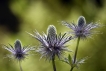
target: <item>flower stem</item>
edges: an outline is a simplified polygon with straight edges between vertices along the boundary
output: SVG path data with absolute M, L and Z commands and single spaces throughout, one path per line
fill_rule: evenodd
M 20 71 L 23 71 L 21 66 L 21 62 L 19 60 L 19 63 Z
M 81 37 L 78 37 L 77 44 L 74 57 L 74 62 L 75 64 L 76 60 L 78 49 L 80 38 Z
M 53 70 L 56 71 L 55 59 L 55 56 L 53 56 L 52 60 Z
M 73 71 L 73 68 L 75 67 L 71 67 L 70 71 Z
M 77 63 L 76 62 L 76 60 L 78 49 L 80 38 L 79 36 L 78 38 L 76 48 L 74 56 L 74 59 L 73 64 Z M 72 66 L 70 71 L 73 71 L 74 67 L 73 68 Z

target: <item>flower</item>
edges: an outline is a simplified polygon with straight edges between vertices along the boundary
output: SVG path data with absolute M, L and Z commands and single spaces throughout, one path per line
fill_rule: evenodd
M 27 47 L 23 47 L 20 40 L 17 39 L 15 42 L 14 47 L 13 46 L 9 44 L 11 46 L 9 47 L 5 45 L 4 46 L 5 49 L 11 52 L 14 57 L 18 60 L 20 61 L 21 60 L 25 58 L 26 56 L 27 54 L 28 56 L 28 52 L 33 49 L 30 47 L 30 49 L 27 45 Z
M 86 24 L 86 21 L 84 17 L 82 16 L 81 15 L 78 19 L 78 23 L 77 21 L 78 24 L 76 25 L 73 23 L 70 24 L 64 21 L 62 21 L 62 24 L 73 30 L 73 32 L 70 32 L 74 35 L 76 36 L 74 37 L 79 37 L 84 39 L 85 38 L 89 37 L 93 34 L 98 33 L 96 32 L 91 31 L 95 28 L 97 28 L 101 25 L 97 24 L 93 24 L 93 22 L 89 23 L 91 24 Z
M 66 33 L 62 35 L 61 36 L 61 32 L 58 36 L 57 34 L 55 26 L 51 25 L 50 25 L 47 30 L 47 36 L 44 32 L 43 35 L 41 35 L 37 32 L 33 32 L 36 34 L 34 35 L 29 33 L 32 37 L 36 38 L 41 44 L 41 46 L 37 49 L 37 53 L 38 52 L 42 55 L 41 58 L 44 57 L 45 57 L 50 60 L 54 58 L 55 56 L 56 55 L 57 55 L 59 59 L 60 59 L 60 58 L 62 55 L 64 51 L 69 51 L 64 44 L 71 40 L 71 36 L 67 36 L 66 38 Z

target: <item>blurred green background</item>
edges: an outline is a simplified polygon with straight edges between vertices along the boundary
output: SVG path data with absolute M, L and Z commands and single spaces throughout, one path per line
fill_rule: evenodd
M 64 20 L 65 21 L 69 22 L 73 22 L 73 20 L 76 24 L 77 22 L 78 17 L 82 15 L 83 16 L 86 18 L 87 23 L 94 22 L 100 22 L 100 24 L 105 25 L 106 21 L 106 1 L 104 0 L 0 0 L 0 43 L 3 44 L 8 45 L 8 43 L 14 45 L 14 43 L 16 39 L 20 39 L 23 45 L 30 45 L 38 47 L 40 45 L 39 44 L 35 39 L 28 35 L 25 31 L 32 33 L 33 33 L 34 30 L 36 30 L 41 33 L 44 32 L 46 33 L 46 28 L 47 30 L 48 25 L 52 24 L 55 25 L 58 31 L 58 33 L 61 32 L 63 33 L 70 30 L 64 26 L 62 26 L 60 22 Z M 106 71 L 106 30 L 105 26 L 98 29 L 96 30 L 99 31 L 104 34 L 100 34 L 94 35 L 92 38 L 94 39 L 88 39 L 80 42 L 78 54 L 78 59 L 88 56 L 89 56 L 89 58 L 86 62 L 85 64 L 81 65 L 79 69 L 75 68 L 74 71 Z M 22 62 L 22 66 L 24 71 L 53 71 L 52 67 L 51 62 L 47 61 L 46 62 L 44 58 L 40 60 L 39 61 L 40 55 L 37 53 L 32 53 Z M 0 71 L 19 71 L 19 67 L 17 61 L 13 60 L 10 59 L 6 57 L 7 54 L 11 54 L 8 51 L 2 48 L 2 45 L 0 45 Z M 68 71 L 70 70 L 70 66 L 66 64 L 61 62 L 57 59 L 56 61 L 57 71 Z M 66 44 L 70 46 L 68 48 L 74 51 L 75 49 L 76 44 L 76 40 L 73 40 Z M 69 53 L 65 53 L 66 58 Z M 73 55 L 74 53 L 75 52 L 71 52 L 70 54 Z

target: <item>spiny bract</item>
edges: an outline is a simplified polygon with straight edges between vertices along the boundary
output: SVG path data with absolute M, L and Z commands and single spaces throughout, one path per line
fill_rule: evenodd
M 101 25 L 97 24 L 93 24 L 92 22 L 88 24 L 86 24 L 86 21 L 84 17 L 82 16 L 81 15 L 78 19 L 77 25 L 73 23 L 70 24 L 64 21 L 62 21 L 62 24 L 73 30 L 74 31 L 70 33 L 72 34 L 76 37 L 75 38 L 81 37 L 80 38 L 84 39 L 91 36 L 93 34 L 98 33 L 94 31 L 92 31 L 92 30 L 99 27 Z
M 13 48 L 13 46 L 9 44 L 11 46 L 9 47 L 5 45 L 4 46 L 5 49 L 11 52 L 14 57 L 18 60 L 20 61 L 20 60 L 24 59 L 27 54 L 28 56 L 28 52 L 33 49 L 30 47 L 31 48 L 27 47 L 23 47 L 20 40 L 16 40 L 14 46 Z
M 35 33 L 35 35 L 28 33 L 29 34 L 38 40 L 41 44 L 41 46 L 37 49 L 37 53 L 38 52 L 42 55 L 41 58 L 44 57 L 45 57 L 50 60 L 54 58 L 55 55 L 57 55 L 60 60 L 60 58 L 61 56 L 64 51 L 69 51 L 64 44 L 71 40 L 71 36 L 66 36 L 66 33 L 62 35 L 61 36 L 61 32 L 58 36 L 57 33 L 55 26 L 51 25 L 50 25 L 47 30 L 47 36 L 44 32 L 43 35 L 40 35 L 37 31 L 33 33 Z

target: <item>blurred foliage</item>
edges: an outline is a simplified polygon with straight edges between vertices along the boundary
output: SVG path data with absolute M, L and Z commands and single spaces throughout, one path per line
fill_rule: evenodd
M 9 0 L 9 4 L 8 6 L 12 13 L 13 14 L 18 18 L 20 26 L 16 28 L 20 29 L 19 30 L 18 32 L 13 34 L 13 33 L 8 30 L 5 26 L 0 25 L 0 40 L 1 38 L 0 44 L 1 42 L 0 51 L 0 71 L 19 71 L 19 67 L 17 61 L 6 58 L 5 58 L 8 53 L 9 55 L 9 52 L 2 48 L 2 44 L 8 45 L 8 43 L 9 43 L 13 45 L 15 44 L 13 43 L 16 39 L 20 39 L 21 40 L 23 45 L 30 45 L 38 47 L 39 45 L 39 44 L 35 39 L 28 35 L 25 31 L 32 33 L 33 33 L 34 30 L 36 30 L 41 33 L 44 32 L 46 33 L 46 28 L 47 30 L 48 25 L 52 24 L 55 25 L 58 31 L 58 33 L 62 32 L 63 33 L 70 30 L 64 26 L 62 26 L 60 22 L 64 20 L 65 21 L 69 22 L 73 22 L 73 20 L 76 24 L 77 22 L 78 17 L 82 15 L 83 16 L 86 18 L 87 22 L 87 23 L 94 22 L 100 22 L 100 24 L 104 24 L 105 25 L 106 21 L 106 15 L 105 17 L 106 11 L 106 1 L 104 0 Z M 78 59 L 88 56 L 90 57 L 86 62 L 85 64 L 81 65 L 79 70 L 77 69 L 73 70 L 76 71 L 106 71 L 106 33 L 105 29 L 106 30 L 105 26 L 99 29 L 97 30 L 104 34 L 100 34 L 94 35 L 92 38 L 94 39 L 88 39 L 80 42 L 78 54 Z M 40 55 L 36 53 L 32 53 L 34 54 L 29 55 L 29 57 L 22 62 L 22 66 L 24 71 L 52 71 L 52 67 L 51 62 L 47 61 L 44 60 L 46 59 L 40 59 L 39 61 Z M 57 70 L 60 71 L 69 71 L 70 69 L 70 68 L 67 64 L 63 63 L 57 59 L 56 62 Z M 73 40 L 68 43 L 69 47 L 69 49 L 75 50 L 76 42 L 76 40 Z M 73 51 L 69 54 L 73 55 Z M 66 52 L 65 57 L 67 57 L 68 53 L 67 54 Z M 6 7 L 2 7 L 0 8 L 4 8 Z M 12 27 L 14 27 L 13 24 Z M 1 13 L 0 15 L 1 17 Z

